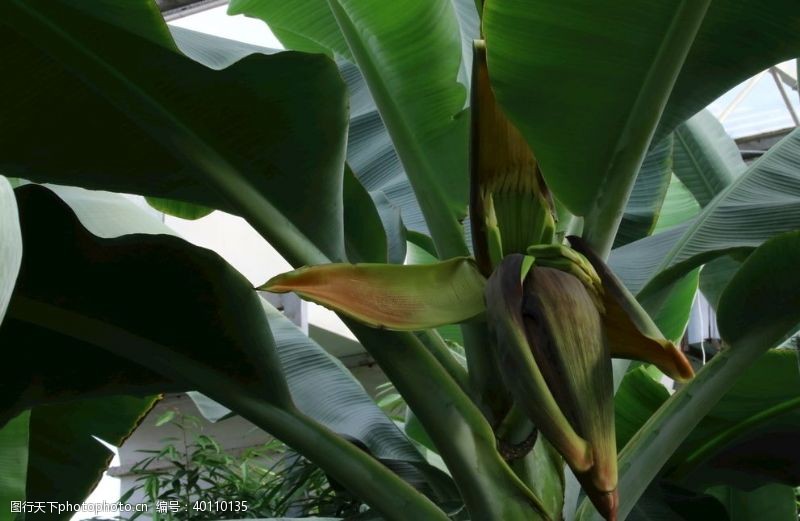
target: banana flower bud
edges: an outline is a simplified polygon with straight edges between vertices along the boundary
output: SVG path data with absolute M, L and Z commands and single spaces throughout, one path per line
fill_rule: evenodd
M 513 254 L 504 258 L 488 281 L 486 288 L 487 319 L 494 336 L 498 363 L 505 382 L 517 404 L 570 465 L 591 501 L 606 519 L 616 519 L 617 503 L 617 458 L 615 437 L 611 356 L 619 356 L 652 362 L 673 378 L 684 380 L 692 376 L 691 366 L 677 348 L 663 337 L 647 315 L 602 262 L 578 239 L 572 239 L 587 255 L 560 245 L 544 245 L 528 248 L 529 255 Z

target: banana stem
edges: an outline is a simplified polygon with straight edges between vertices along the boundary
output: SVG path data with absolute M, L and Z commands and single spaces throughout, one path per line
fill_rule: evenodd
M 522 521 L 549 520 L 540 500 L 521 481 L 500 456 L 492 429 L 480 410 L 416 337 L 407 333 L 396 333 L 370 328 L 343 317 L 346 323 L 393 383 L 424 427 L 450 471 L 473 521 L 517 520 Z

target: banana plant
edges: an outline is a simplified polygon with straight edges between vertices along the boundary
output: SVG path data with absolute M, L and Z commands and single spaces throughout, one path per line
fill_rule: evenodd
M 102 450 L 90 462 L 61 456 L 97 436 L 118 444 L 162 391 L 197 390 L 287 442 L 366 502 L 382 520 L 542 521 L 635 518 L 674 510 L 676 485 L 691 499 L 688 519 L 709 505 L 733 519 L 742 514 L 722 504 L 740 483 L 712 466 L 753 441 L 778 417 L 794 428 L 796 399 L 763 397 L 766 417 L 738 418 L 726 427 L 708 423 L 748 370 L 800 325 L 800 134 L 795 130 L 753 165 L 745 167 L 712 117 L 691 117 L 728 89 L 762 69 L 800 54 L 800 8 L 792 1 L 626 0 L 603 6 L 589 0 L 401 0 L 379 3 L 351 0 L 233 0 L 228 12 L 262 18 L 288 50 L 276 53 L 167 26 L 150 0 L 6 0 L 0 7 L 1 59 L 10 73 L 0 88 L 0 339 L 3 354 L 24 353 L 22 368 L 8 372 L 1 386 L 0 500 L 40 500 L 58 491 L 45 477 L 58 468 L 84 477 L 58 497 L 80 499 L 109 458 Z M 342 368 L 321 355 L 297 357 L 299 341 L 256 296 L 256 290 L 294 293 L 337 311 L 406 402 L 421 433 L 407 437 L 370 405 Z M 216 208 L 242 216 L 295 267 L 254 288 L 225 261 L 94 193 L 72 187 L 143 195 L 159 210 L 194 219 Z M 713 294 L 725 347 L 709 364 L 696 368 L 678 347 L 698 285 Z M 799 485 L 797 474 L 769 472 L 767 460 L 759 469 L 769 487 Z M 426 263 L 403 263 L 405 247 L 426 253 Z M 438 453 L 440 469 L 418 452 L 412 440 Z M 322 397 L 311 392 L 323 373 L 330 386 Z M 455 330 L 465 363 L 447 347 Z M 621 415 L 625 403 L 642 413 L 634 422 Z M 114 414 L 114 428 L 96 425 L 100 414 Z M 658 385 L 653 376 L 680 384 L 674 393 Z M 705 486 L 687 489 L 697 475 Z

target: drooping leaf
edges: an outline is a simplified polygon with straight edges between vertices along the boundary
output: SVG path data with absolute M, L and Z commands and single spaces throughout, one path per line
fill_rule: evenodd
M 65 392 L 107 395 L 122 392 L 152 393 L 154 389 L 175 387 L 171 380 L 135 365 L 145 359 L 150 367 L 166 364 L 185 386 L 203 363 L 221 379 L 232 380 L 278 404 L 289 400 L 260 303 L 248 282 L 215 254 L 168 235 L 130 235 L 109 239 L 90 234 L 64 202 L 45 188 L 31 184 L 17 190 L 26 256 L 7 320 L 0 331 L 3 346 L 27 358 L 21 371 L 9 371 L 3 381 L 6 406 L 22 408 L 29 404 L 65 397 Z M 89 358 L 81 365 L 70 361 L 80 352 Z M 134 359 L 134 372 L 130 364 L 119 357 Z M 125 298 L 120 298 L 119 287 L 125 288 Z M 103 378 L 93 377 L 94 373 L 103 373 Z M 55 255 L 59 263 L 50 262 Z
M 655 364 L 666 374 L 677 380 L 684 381 L 693 377 L 693 371 L 688 361 L 672 341 L 667 339 L 651 317 L 657 311 L 662 312 L 665 306 L 675 312 L 675 316 L 662 316 L 662 320 L 670 327 L 670 333 L 677 337 L 688 319 L 688 303 L 692 301 L 696 290 L 696 278 L 686 287 L 677 287 L 678 291 L 682 293 L 688 291 L 689 295 L 674 297 L 667 293 L 649 301 L 650 314 L 643 307 L 602 260 L 593 252 L 586 242 L 577 237 L 572 236 L 568 238 L 573 248 L 585 256 L 600 278 L 602 286 L 603 319 L 611 356 L 644 361 Z
M 230 3 L 228 10 L 229 15 L 243 14 L 264 20 L 274 34 L 286 48 L 313 53 L 325 53 L 338 56 L 352 61 L 351 53 L 326 0 L 301 0 L 293 2 L 284 2 L 273 0 L 235 0 Z
M 350 262 L 386 262 L 386 234 L 391 240 L 393 255 L 399 255 L 397 244 L 403 229 L 396 229 L 397 222 L 386 214 L 391 213 L 383 204 L 373 201 L 378 208 L 377 214 L 364 189 L 354 177 L 351 169 L 345 166 L 342 193 L 343 198 L 345 251 Z M 274 50 L 171 26 L 170 30 L 178 46 L 187 56 L 214 69 L 223 69 L 252 54 L 275 54 Z M 348 144 L 348 154 L 359 142 L 356 128 L 361 111 L 376 114 L 374 104 L 366 91 L 363 80 L 355 67 L 346 62 L 339 62 L 340 72 L 347 83 L 350 94 L 351 123 Z M 374 130 L 374 134 L 385 136 L 386 132 L 381 123 L 380 128 Z M 380 230 L 381 220 L 385 216 L 385 233 Z M 189 205 L 193 211 L 198 208 L 194 205 Z M 366 132 L 371 137 L 373 133 Z
M 292 291 L 307 299 L 341 312 L 371 326 L 400 330 L 419 330 L 464 321 L 477 316 L 484 311 L 483 293 L 485 281 L 470 258 L 456 258 L 448 261 L 424 265 L 360 264 L 334 264 L 306 267 L 274 277 L 258 289 L 281 293 Z
M 800 262 L 800 230 L 779 235 L 767 241 L 750 255 L 723 292 L 718 312 L 718 325 L 723 339 L 731 345 L 731 349 L 764 351 L 780 342 L 800 325 L 800 292 L 795 291 L 800 285 L 800 272 L 796 269 Z
M 106 0 L 108 7 L 88 10 L 82 2 L 67 0 L 34 3 L 14 1 L 2 3 L 3 59 L 9 73 L 1 89 L 5 98 L 18 100 L 2 108 L 0 167 L 9 174 L 29 179 L 140 194 L 194 203 L 243 215 L 261 234 L 282 247 L 288 257 L 343 259 L 341 184 L 347 120 L 344 87 L 334 64 L 325 57 L 291 53 L 249 56 L 218 72 L 185 57 L 176 48 L 155 6 L 146 0 L 124 1 Z M 314 196 L 314 212 L 306 211 L 309 195 Z
M 2 323 L 5 312 L 12 294 L 22 258 L 22 244 L 19 227 L 16 202 L 13 191 L 6 178 L 0 175 L 0 323 Z
M 538 2 L 489 0 L 485 3 L 483 24 L 487 45 L 490 76 L 499 101 L 527 140 L 540 163 L 544 177 L 556 197 L 575 215 L 585 215 L 611 202 L 605 199 L 619 197 L 622 204 L 640 166 L 670 92 L 710 2 L 660 2 L 644 5 L 634 1 L 616 2 L 611 5 L 588 1 L 566 3 L 557 1 Z
M 800 132 L 796 130 L 784 138 L 744 172 L 709 204 L 690 222 L 614 250 L 608 263 L 634 294 L 654 291 L 703 263 L 725 254 L 740 252 L 745 254 L 769 238 L 786 231 L 800 229 Z
M 689 190 L 703 208 L 732 182 L 746 167 L 736 143 L 729 137 L 720 123 L 710 112 L 704 110 L 676 128 L 674 132 L 675 139 L 674 156 L 674 173 Z
M 651 146 L 640 168 L 615 239 L 614 247 L 618 247 L 651 234 L 659 220 L 670 183 L 672 169 L 673 143 L 673 137 L 670 136 Z

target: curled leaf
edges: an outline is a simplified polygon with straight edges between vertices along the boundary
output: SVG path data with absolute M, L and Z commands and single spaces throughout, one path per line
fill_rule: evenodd
M 685 381 L 691 379 L 694 373 L 690 363 L 680 350 L 670 341 L 666 339 L 648 314 L 608 267 L 588 246 L 580 237 L 570 236 L 569 240 L 572 248 L 582 254 L 591 264 L 601 279 L 603 291 L 602 298 L 605 309 L 604 321 L 612 357 L 632 359 L 654 364 L 665 374 L 678 381 Z
M 292 291 L 304 298 L 345 314 L 370 326 L 399 330 L 420 330 L 465 321 L 481 314 L 485 309 L 483 297 L 485 280 L 470 258 L 455 258 L 447 261 L 423 265 L 357 264 L 330 264 L 306 267 L 276 276 L 258 289 L 279 293 Z

